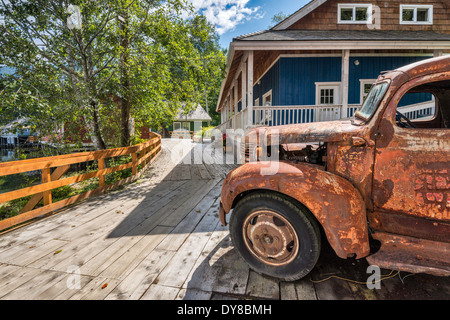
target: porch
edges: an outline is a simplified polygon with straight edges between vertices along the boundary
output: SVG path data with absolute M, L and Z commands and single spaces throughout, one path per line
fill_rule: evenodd
M 444 42 L 436 41 L 420 43 L 403 40 L 400 36 L 381 42 L 390 33 L 352 34 L 346 39 L 331 40 L 326 32 L 309 34 L 308 42 L 294 32 L 287 34 L 283 33 L 288 39 L 283 38 L 275 32 L 263 32 L 235 38 L 230 47 L 227 74 L 223 82 L 216 110 L 221 114 L 221 125 L 217 128 L 223 131 L 230 129 L 241 129 L 245 130 L 262 125 L 269 126 L 338 120 L 343 118 L 352 117 L 361 106 L 372 85 L 376 80 L 381 72 L 396 69 L 405 65 L 429 58 L 443 55 Z M 426 116 L 431 116 L 430 99 L 416 96 L 402 104 L 411 120 Z M 417 37 L 416 33 L 410 33 L 410 37 Z

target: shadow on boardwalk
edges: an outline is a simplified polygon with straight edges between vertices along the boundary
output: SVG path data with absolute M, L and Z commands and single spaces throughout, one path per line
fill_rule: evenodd
M 322 248 L 321 255 L 316 266 L 309 275 L 302 279 L 294 282 L 284 282 L 260 275 L 250 270 L 233 247 L 227 232 L 223 238 L 195 269 L 187 285 L 186 292 L 181 298 L 188 300 L 204 299 L 233 300 L 261 299 L 280 300 L 448 300 L 450 296 L 450 279 L 423 274 L 398 273 L 390 270 L 382 270 L 383 279 L 380 284 L 380 289 L 368 289 L 366 282 L 371 273 L 366 273 L 369 265 L 365 259 L 351 260 L 344 260 L 337 257 L 330 246 L 326 242 Z

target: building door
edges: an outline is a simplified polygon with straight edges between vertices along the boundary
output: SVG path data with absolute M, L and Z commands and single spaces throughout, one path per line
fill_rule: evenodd
M 341 86 L 340 82 L 335 82 L 331 83 L 316 83 L 316 105 L 324 107 L 316 110 L 315 109 L 314 122 L 335 120 L 339 119 L 340 113 L 341 96 L 340 94 Z

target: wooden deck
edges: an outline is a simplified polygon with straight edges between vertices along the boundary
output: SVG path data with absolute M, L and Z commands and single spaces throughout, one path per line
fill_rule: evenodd
M 290 299 L 312 300 L 326 299 L 447 299 L 450 295 L 450 279 L 421 275 L 401 274 L 382 281 L 382 289 L 370 291 L 365 285 L 347 281 L 341 278 L 363 281 L 367 279 L 367 262 L 363 260 L 350 261 L 338 259 L 325 244 L 319 263 L 310 276 L 297 282 L 285 283 L 262 277 L 250 270 L 232 247 L 227 227 L 221 226 L 217 215 L 222 178 L 236 165 L 214 164 L 205 161 L 199 164 L 184 164 L 179 161 L 199 154 L 203 146 L 186 142 L 183 148 L 188 150 L 196 146 L 195 152 L 175 159 L 172 154 L 176 147 L 176 141 L 163 139 L 163 149 L 155 163 L 141 179 L 121 190 L 87 200 L 52 216 L 0 236 L 0 299 L 61 299 L 65 300 L 130 299 Z M 204 144 L 203 149 L 212 147 Z

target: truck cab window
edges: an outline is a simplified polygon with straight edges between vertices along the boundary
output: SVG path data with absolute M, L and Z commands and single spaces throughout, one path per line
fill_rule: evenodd
M 396 121 L 398 126 L 408 128 L 414 128 L 418 129 L 423 128 L 433 128 L 437 129 L 442 128 L 450 128 L 450 80 L 442 81 L 424 84 L 409 90 L 402 98 L 399 103 L 397 108 Z

